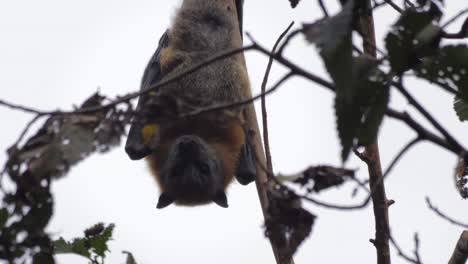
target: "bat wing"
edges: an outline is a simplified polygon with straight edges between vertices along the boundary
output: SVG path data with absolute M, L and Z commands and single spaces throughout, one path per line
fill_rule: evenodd
M 144 158 L 151 152 L 150 148 L 144 143 L 142 132 L 145 125 L 146 121 L 140 114 L 148 101 L 149 94 L 144 94 L 139 97 L 136 109 L 137 115 L 134 116 L 129 132 L 125 147 L 125 151 L 132 160 L 138 160 Z M 145 70 L 141 83 L 140 91 L 144 91 L 150 88 L 159 82 L 162 78 L 160 59 L 162 49 L 168 46 L 168 31 L 166 31 L 159 40 L 159 44 L 157 49 L 150 60 Z
M 247 138 L 243 146 L 242 144 L 241 150 L 239 156 L 238 165 L 236 171 L 236 177 L 237 181 L 243 185 L 246 185 L 255 180 L 256 176 L 256 158 L 253 146 L 249 139 Z

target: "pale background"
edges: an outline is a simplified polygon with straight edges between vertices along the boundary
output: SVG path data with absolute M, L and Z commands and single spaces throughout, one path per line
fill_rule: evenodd
M 111 96 L 121 95 L 137 90 L 143 70 L 180 1 L 64 0 L 24 0 L 4 1 L 0 1 L 0 98 L 46 110 L 69 109 L 82 101 L 99 87 L 103 94 Z M 143 162 L 130 161 L 120 146 L 106 155 L 94 155 L 74 168 L 65 178 L 54 183 L 53 189 L 56 200 L 55 213 L 48 229 L 56 238 L 62 236 L 68 239 L 81 235 L 84 229 L 99 221 L 117 224 L 107 263 L 123 263 L 125 258 L 120 252 L 124 250 L 132 251 L 139 263 L 274 263 L 269 243 L 263 236 L 261 211 L 254 184 L 244 187 L 235 182 L 228 191 L 230 209 L 223 209 L 213 205 L 193 208 L 171 206 L 163 210 L 155 210 L 158 191 Z M 388 197 L 397 201 L 390 209 L 390 220 L 394 235 L 408 254 L 413 250 L 413 233 L 419 232 L 424 263 L 446 263 L 461 230 L 432 214 L 425 205 L 424 198 L 428 194 L 438 206 L 453 217 L 468 222 L 467 205 L 455 191 L 452 174 L 456 161 L 454 155 L 424 142 L 417 146 L 399 165 L 386 183 Z M 290 173 L 298 171 L 309 165 L 324 164 L 340 165 L 339 146 L 335 130 L 332 94 L 312 83 L 296 78 L 268 99 L 271 141 L 274 166 L 277 172 Z M 367 241 L 375 235 L 372 208 L 350 212 L 332 211 L 307 205 L 318 217 L 312 233 L 295 257 L 296 263 L 375 263 L 375 248 Z M 297 9 L 290 9 L 288 1 L 246 0 L 244 28 L 261 43 L 271 47 L 277 37 L 292 20 L 300 23 L 313 21 L 322 15 L 315 0 L 302 0 Z M 413 82 L 409 86 L 423 101 L 425 106 L 461 140 L 468 131 L 466 124 L 459 123 L 452 109 L 452 97 L 424 82 Z M 383 166 L 387 166 L 391 159 L 415 134 L 401 124 L 387 119 L 384 124 L 380 138 Z M 287 51 L 287 55 L 297 63 L 328 79 L 314 48 L 299 37 Z M 31 116 L 0 107 L 3 122 L 0 146 L 4 150 L 14 141 Z M 247 54 L 247 61 L 254 93 L 258 93 L 267 58 L 252 52 Z M 377 35 L 381 44 L 387 26 L 395 21 L 396 12 L 387 8 L 376 13 Z M 360 202 L 363 195 L 350 201 L 351 185 L 344 189 L 328 191 L 318 198 L 335 202 Z M 467 1 L 446 0 L 446 11 L 452 15 L 467 6 Z M 366 167 L 353 156 L 347 165 L 359 169 L 359 177 L 366 177 Z M 405 100 L 393 92 L 392 105 L 399 109 L 410 109 Z M 74 256 L 58 257 L 59 263 L 86 263 L 85 259 Z M 271 84 L 285 71 L 279 66 L 273 69 Z M 392 250 L 394 263 L 404 263 Z M 458 31 L 461 23 L 455 23 L 451 31 Z M 0 162 L 4 163 L 6 155 L 1 151 Z M 329 9 L 338 10 L 336 4 Z

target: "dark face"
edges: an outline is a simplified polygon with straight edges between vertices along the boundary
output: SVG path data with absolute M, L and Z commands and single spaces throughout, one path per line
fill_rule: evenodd
M 186 135 L 178 138 L 171 147 L 169 153 L 168 158 L 164 163 L 161 173 L 161 179 L 167 194 L 171 196 L 177 201 L 184 203 L 184 201 L 192 203 L 199 203 L 211 201 L 216 192 L 223 191 L 224 187 L 224 177 L 222 173 L 222 166 L 212 149 L 204 140 L 197 136 L 193 135 Z

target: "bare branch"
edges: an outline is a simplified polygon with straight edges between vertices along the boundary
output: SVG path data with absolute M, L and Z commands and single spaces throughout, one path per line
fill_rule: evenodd
M 321 201 L 311 197 L 303 195 L 299 195 L 299 197 L 316 205 L 322 207 L 329 209 L 344 210 L 356 210 L 365 208 L 369 203 L 371 199 L 371 194 L 369 194 L 360 204 L 352 205 L 340 205 Z
M 376 246 L 377 254 L 377 264 L 390 264 L 391 262 L 389 244 L 390 229 L 389 225 L 388 208 L 390 203 L 387 199 L 384 185 L 378 144 L 376 139 L 374 142 L 366 146 L 363 155 L 368 168 L 369 178 L 369 182 L 373 204 L 375 225 L 376 232 L 374 245 Z M 372 11 L 365 14 L 361 14 L 359 19 L 363 38 L 363 48 L 365 53 L 375 58 L 377 49 L 376 43 L 373 14 Z M 371 7 L 370 0 L 366 0 L 366 6 Z
M 5 106 L 14 110 L 19 110 L 27 113 L 39 115 L 44 115 L 45 112 L 29 107 L 24 106 L 8 102 L 4 100 L 0 99 L 0 105 L 1 105 Z
M 262 111 L 263 133 L 264 148 L 265 152 L 267 171 L 271 172 L 266 174 L 267 178 L 271 177 L 269 173 L 273 173 L 272 159 L 270 149 L 269 141 L 268 124 L 266 104 L 265 95 L 266 97 L 266 88 L 268 81 L 269 76 L 273 62 L 273 57 L 270 56 L 261 86 L 261 101 Z M 273 245 L 275 254 L 276 260 L 278 264 L 283 263 L 289 264 L 293 264 L 294 262 L 292 255 L 286 253 L 291 251 L 287 250 L 282 250 L 280 246 L 278 245 Z M 283 33 L 279 36 L 274 45 L 272 49 L 271 54 L 275 54 L 276 49 L 281 41 L 294 24 L 294 22 L 292 22 Z M 277 225 L 275 225 L 271 228 L 275 228 L 280 236 L 284 237 L 286 234 L 281 233 Z M 268 223 L 268 218 L 269 217 L 265 216 L 265 222 Z M 274 239 L 270 238 L 270 241 L 274 244 Z
M 400 13 L 403 13 L 404 10 L 401 8 L 391 0 L 384 0 L 384 2 L 388 4 L 390 6 L 395 10 Z
M 458 240 L 452 255 L 448 263 L 449 264 L 465 264 L 468 258 L 468 231 L 464 230 L 460 236 L 459 240 Z
M 468 13 L 468 8 L 467 8 L 463 10 L 462 10 L 457 14 L 442 25 L 442 28 L 445 28 L 454 22 L 459 18 L 465 14 L 466 13 Z
M 406 144 L 404 147 L 396 156 L 392 161 L 389 166 L 384 173 L 383 176 L 385 178 L 387 177 L 394 167 L 407 151 L 411 149 L 415 144 L 421 141 L 421 137 L 417 137 Z
M 392 85 L 396 87 L 403 95 L 408 101 L 412 105 L 439 131 L 445 138 L 448 144 L 452 146 L 456 150 L 458 155 L 465 151 L 459 142 L 430 114 L 406 89 L 403 85 L 401 78 L 399 82 L 392 82 Z
M 418 263 L 422 263 L 421 261 L 420 252 L 419 254 L 420 245 L 420 241 L 418 233 L 416 233 L 414 234 L 414 238 L 415 248 L 414 253 L 416 260 Z
M 415 234 L 415 249 L 414 251 L 415 257 L 412 257 L 405 253 L 398 244 L 392 235 L 391 234 L 389 238 L 392 245 L 396 250 L 399 256 L 408 262 L 416 264 L 422 264 L 421 260 L 419 258 L 419 239 L 417 236 L 417 234 Z
M 324 0 L 318 0 L 319 5 L 321 9 L 324 14 L 325 17 L 329 17 L 329 14 L 325 5 L 323 1 Z
M 412 117 L 409 113 L 405 112 L 399 112 L 392 109 L 387 109 L 386 115 L 390 117 L 404 122 L 408 126 L 416 132 L 421 139 L 429 141 L 439 146 L 444 148 L 449 151 L 454 153 L 458 156 L 459 150 L 454 148 L 450 145 L 443 139 L 437 135 L 431 132 L 425 128 Z
M 459 32 L 455 33 L 447 33 L 444 31 L 443 30 L 441 35 L 443 38 L 450 39 L 460 39 L 467 38 L 468 36 L 468 18 L 466 18 Z
M 270 148 L 269 138 L 268 125 L 268 121 L 266 103 L 265 97 L 266 95 L 266 88 L 268 81 L 269 76 L 273 62 L 273 57 L 270 56 L 261 86 L 261 91 L 262 95 L 261 100 L 262 113 L 263 131 L 263 137 L 264 145 L 266 160 L 266 164 L 267 170 L 273 174 L 272 160 Z M 293 21 L 287 28 L 279 37 L 274 45 L 272 49 L 271 54 L 275 54 L 277 48 L 279 44 L 294 24 Z
M 443 219 L 449 222 L 454 225 L 456 225 L 465 229 L 468 229 L 468 224 L 465 224 L 456 220 L 455 220 L 442 212 L 436 207 L 432 204 L 429 198 L 430 197 L 426 197 L 426 201 L 427 205 L 429 208 L 431 210 Z

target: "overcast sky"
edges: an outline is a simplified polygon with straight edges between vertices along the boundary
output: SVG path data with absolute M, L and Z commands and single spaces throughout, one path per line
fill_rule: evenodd
M 3 1 L 0 7 L 0 98 L 45 110 L 70 109 L 73 104 L 78 104 L 98 89 L 107 96 L 122 95 L 137 90 L 145 66 L 156 47 L 159 38 L 169 24 L 180 1 L 65 0 L 17 1 Z M 74 168 L 66 177 L 54 183 L 55 214 L 48 228 L 55 238 L 62 236 L 67 239 L 82 235 L 84 229 L 100 221 L 117 224 L 107 263 L 123 263 L 125 258 L 120 251 L 127 250 L 133 253 L 139 263 L 274 263 L 269 243 L 263 236 L 263 220 L 254 184 L 244 187 L 235 182 L 228 190 L 229 210 L 213 205 L 191 208 L 171 206 L 163 210 L 155 210 L 159 193 L 143 162 L 130 161 L 120 146 L 106 155 L 94 155 Z M 397 201 L 390 209 L 390 221 L 395 238 L 407 252 L 413 251 L 413 234 L 418 231 L 421 241 L 421 255 L 425 263 L 443 263 L 447 261 L 462 230 L 440 219 L 427 209 L 423 198 L 430 196 L 436 205 L 453 217 L 468 222 L 467 205 L 454 190 L 453 173 L 456 159 L 452 154 L 424 142 L 410 152 L 396 168 L 386 183 L 388 197 Z M 340 165 L 339 146 L 335 130 L 332 94 L 313 83 L 297 78 L 288 82 L 275 94 L 268 98 L 271 145 L 275 171 L 285 173 L 297 172 L 309 165 L 325 164 Z M 296 263 L 375 263 L 375 248 L 367 241 L 375 236 L 372 208 L 350 212 L 332 211 L 305 204 L 318 217 L 312 233 L 295 257 Z M 297 9 L 292 10 L 287 0 L 250 0 L 245 3 L 244 29 L 249 32 L 262 44 L 271 47 L 278 36 L 291 21 L 311 22 L 322 16 L 315 0 L 302 0 Z M 412 82 L 407 84 L 435 117 L 446 125 L 466 145 L 467 125 L 459 123 L 452 109 L 452 97 L 425 82 Z M 416 135 L 403 125 L 386 119 L 379 138 L 384 168 L 402 146 Z M 296 38 L 285 54 L 295 62 L 328 79 L 314 47 L 307 45 L 302 38 Z M 0 147 L 5 149 L 12 144 L 31 116 L 0 107 L 0 115 L 4 121 Z M 253 91 L 258 93 L 267 58 L 251 51 L 246 55 Z M 318 198 L 337 203 L 358 203 L 363 199 L 364 193 L 350 201 L 352 184 L 345 188 L 326 192 Z M 388 26 L 396 20 L 396 12 L 387 8 L 376 12 L 377 37 L 380 45 Z M 452 14 L 468 6 L 465 0 L 445 0 L 447 13 Z M 359 169 L 358 177 L 366 178 L 366 166 L 352 156 L 347 166 Z M 392 93 L 392 107 L 403 110 L 412 110 L 397 93 Z M 86 263 L 85 259 L 75 256 L 58 257 L 59 263 Z M 271 84 L 286 70 L 277 65 L 272 72 Z M 452 32 L 459 31 L 460 21 L 450 27 Z M 391 249 L 394 263 L 403 263 Z M 1 151 L 0 162 L 4 162 L 7 156 Z M 329 10 L 337 10 L 335 3 Z

